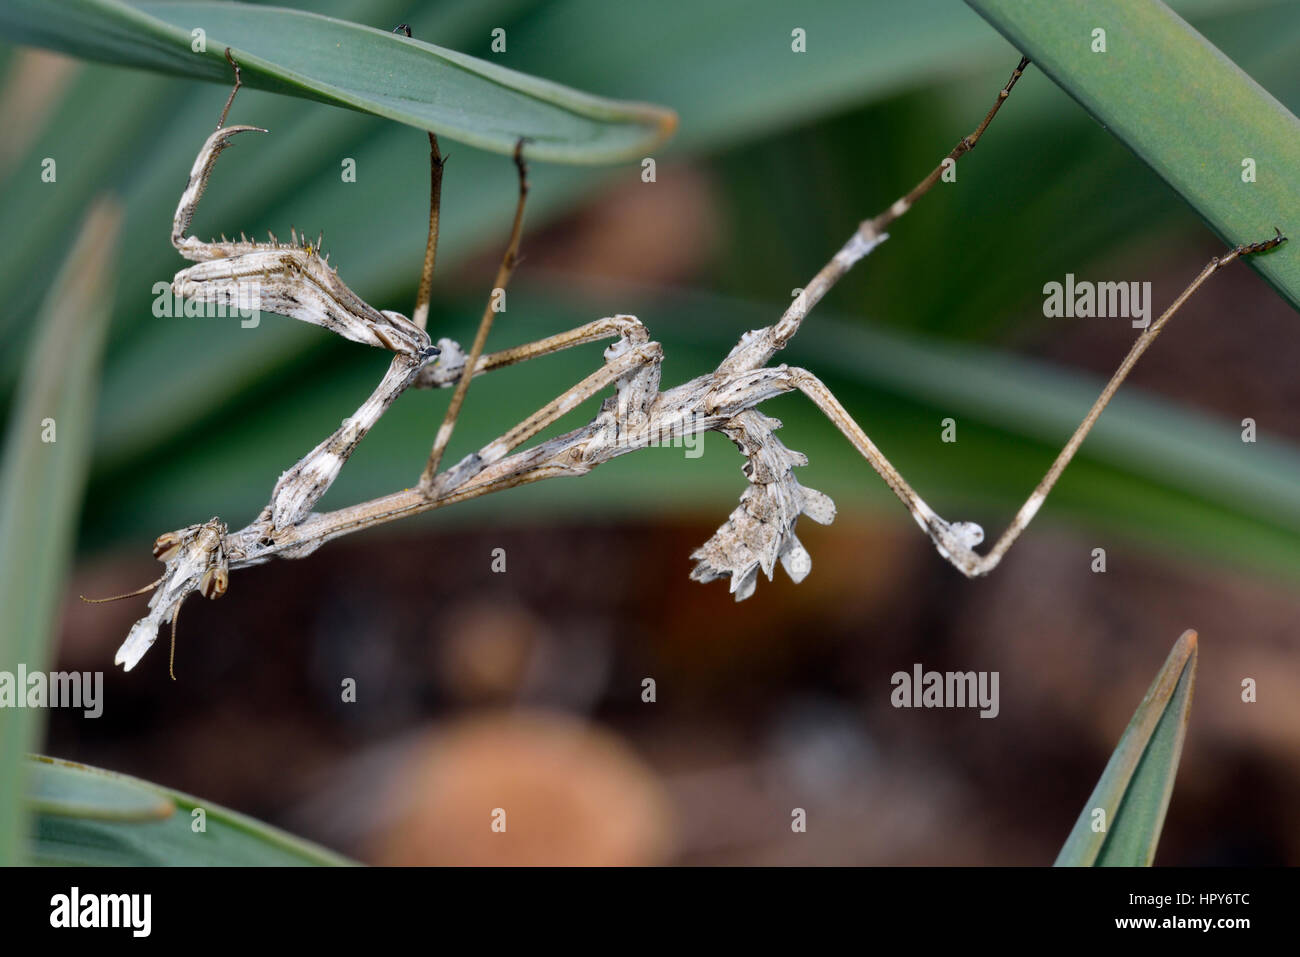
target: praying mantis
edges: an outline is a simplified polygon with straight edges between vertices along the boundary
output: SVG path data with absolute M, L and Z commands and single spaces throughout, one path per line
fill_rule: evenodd
M 790 342 L 811 310 L 855 265 L 890 237 L 888 231 L 984 134 L 1030 63 L 1022 58 L 983 119 L 923 180 L 879 214 L 862 222 L 773 325 L 746 332 L 713 372 L 661 390 L 662 348 L 637 318 L 619 313 L 537 341 L 494 352 L 484 352 L 495 313 L 489 300 L 468 353 L 449 338 L 433 342 L 426 328 L 436 256 L 443 163 L 436 135 L 430 132 L 431 186 L 429 235 L 413 316 L 374 308 L 346 287 L 318 246 L 293 233 L 289 243 L 224 239 L 204 242 L 188 232 L 217 158 L 239 134 L 265 129 L 224 125 L 240 85 L 240 67 L 226 50 L 236 80 L 215 129 L 199 151 L 175 212 L 171 240 L 179 254 L 195 263 L 176 274 L 171 290 L 182 298 L 217 304 L 238 303 L 253 283 L 262 308 L 392 353 L 389 370 L 354 414 L 279 477 L 267 504 L 250 524 L 233 531 L 217 517 L 158 537 L 153 553 L 165 566 L 158 580 L 119 599 L 152 591 L 148 613 L 134 624 L 114 659 L 129 672 L 154 643 L 163 624 L 171 625 L 173 662 L 179 609 L 193 591 L 212 599 L 227 592 L 230 572 L 278 558 L 303 558 L 332 538 L 547 478 L 582 476 L 606 461 L 669 437 L 718 430 L 743 454 L 748 484 L 738 506 L 710 540 L 694 552 L 692 578 L 703 583 L 726 577 L 737 601 L 752 596 L 760 571 L 771 580 L 778 562 L 796 583 L 811 571 L 811 557 L 794 532 L 800 515 L 825 525 L 835 518 L 835 506 L 827 495 L 798 483 L 793 471 L 808 461 L 774 435 L 780 423 L 757 410 L 760 403 L 787 392 L 800 391 L 819 408 L 896 494 L 945 560 L 972 579 L 990 573 L 1037 514 L 1049 493 L 1132 368 L 1174 315 L 1209 277 L 1242 256 L 1263 253 L 1285 241 L 1280 229 L 1269 239 L 1235 247 L 1212 259 L 1155 321 L 1141 333 L 1087 414 L 1000 537 L 982 554 L 983 529 L 974 522 L 945 520 L 920 497 L 821 380 L 807 369 L 769 362 Z M 323 513 L 313 510 L 357 447 L 394 401 L 410 388 L 453 388 L 452 398 L 416 484 L 377 499 Z M 491 371 L 607 339 L 603 365 L 521 422 L 446 469 L 440 466 L 472 379 Z M 493 288 L 504 291 L 517 263 L 528 189 L 524 139 L 514 149 L 519 187 L 513 223 Z M 528 442 L 584 401 L 613 389 L 589 424 L 525 448 Z

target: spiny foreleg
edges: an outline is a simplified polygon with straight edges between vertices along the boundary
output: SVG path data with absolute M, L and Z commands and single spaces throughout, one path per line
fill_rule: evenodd
M 347 339 L 414 357 L 426 355 L 431 347 L 429 335 L 399 313 L 373 308 L 349 289 L 312 246 L 255 244 L 255 251 L 197 264 L 178 273 L 171 284 L 174 294 L 184 299 L 236 308 L 246 311 L 267 311 L 323 327 Z

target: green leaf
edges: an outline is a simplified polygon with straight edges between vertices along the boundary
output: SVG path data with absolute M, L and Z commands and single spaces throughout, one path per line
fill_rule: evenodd
M 123 774 L 41 756 L 32 756 L 35 810 L 31 836 L 31 860 L 42 865 L 123 866 L 258 866 L 349 865 L 350 861 L 330 851 L 241 814 L 206 801 Z M 193 826 L 201 818 L 203 829 Z M 202 816 L 191 813 L 201 807 Z
M 155 790 L 125 776 L 95 770 L 79 764 L 32 754 L 28 760 L 27 802 L 31 811 L 42 815 L 116 821 L 148 821 L 165 819 L 175 811 L 175 805 L 171 800 Z
M 121 0 L 69 0 L 54 15 L 42 0 L 16 0 L 0 8 L 0 33 L 13 41 L 56 49 L 79 57 L 229 84 L 233 75 L 224 57 L 227 47 L 240 65 L 244 83 L 250 87 L 318 100 L 391 119 L 487 150 L 510 154 L 521 137 L 527 138 L 529 158 L 570 163 L 607 163 L 646 155 L 671 135 L 677 125 L 674 112 L 650 105 L 600 98 L 416 39 L 304 11 L 236 3 L 126 3 Z M 204 51 L 194 52 L 196 29 L 204 30 Z
M 109 313 L 121 209 L 112 199 L 102 199 L 92 208 L 43 308 L 34 320 L 38 330 L 7 430 L 0 486 L 0 554 L 4 563 L 0 583 L 0 607 L 6 620 L 0 632 L 0 670 L 15 674 L 21 665 L 29 672 L 45 670 L 49 662 L 58 597 L 71 551 L 86 473 L 101 354 Z M 40 710 L 6 707 L 0 726 L 0 864 L 15 862 L 24 825 L 20 805 L 24 783 L 23 756 L 38 738 Z
M 1172 791 L 1184 739 L 1194 686 L 1197 657 L 1197 633 L 1189 629 L 1178 639 L 1129 724 L 1056 861 L 1055 866 L 1149 866 L 1153 860 Z M 1092 830 L 1096 810 L 1104 811 L 1105 831 Z
M 1086 4 L 1037 4 L 1016 0 L 968 0 L 992 25 L 1172 186 L 1230 246 L 1269 239 L 1275 226 L 1295 238 L 1272 253 L 1247 260 L 1295 307 L 1300 308 L 1300 120 L 1179 16 L 1158 0 L 1093 0 Z M 1092 52 L 1094 29 L 1105 29 L 1106 52 Z M 1243 161 L 1254 160 L 1256 182 L 1243 182 Z

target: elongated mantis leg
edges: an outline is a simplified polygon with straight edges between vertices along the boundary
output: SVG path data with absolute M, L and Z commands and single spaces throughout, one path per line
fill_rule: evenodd
M 275 554 L 298 558 L 338 536 L 559 474 L 577 475 L 590 470 L 600 462 L 587 462 L 581 455 L 583 438 L 597 436 L 593 424 L 514 455 L 509 452 L 542 431 L 567 412 L 611 385 L 647 371 L 656 372 L 663 350 L 656 341 L 625 339 L 626 345 L 609 358 L 607 364 L 499 437 L 438 476 L 431 493 L 417 487 L 331 512 L 310 515 L 294 527 L 285 529 L 272 546 L 258 547 L 239 561 L 260 562 Z M 631 317 L 617 317 L 631 320 L 639 329 L 644 328 Z
M 618 315 L 596 320 L 568 331 L 528 343 L 480 356 L 473 373 L 476 377 L 484 373 L 569 349 L 615 337 L 639 337 L 645 328 L 634 316 Z M 445 347 L 438 364 L 424 367 L 415 384 L 416 388 L 443 388 L 452 386 L 459 382 L 467 363 L 467 357 L 456 347 L 448 347 L 449 340 L 439 340 Z
M 606 364 L 506 432 L 435 479 L 431 490 L 436 496 L 441 490 L 459 488 L 483 470 L 499 462 L 512 451 L 588 399 L 642 367 L 657 366 L 662 359 L 662 347 L 656 342 L 650 342 L 641 324 L 633 319 L 640 334 L 639 340 L 627 338 L 619 339 L 627 346 L 615 355 L 608 355 Z
M 1040 509 L 1047 495 L 1071 460 L 1105 408 L 1137 362 L 1173 316 L 1211 275 L 1242 256 L 1255 254 L 1275 248 L 1287 239 L 1275 228 L 1276 236 L 1267 240 L 1240 245 L 1211 260 L 1150 327 L 1141 333 L 1077 429 L 1008 527 L 989 552 L 976 563 L 972 570 L 961 569 L 969 576 L 984 575 L 993 569 Z
M 1212 274 L 1240 257 L 1272 249 L 1286 239 L 1278 230 L 1277 235 L 1269 240 L 1241 245 L 1211 260 L 1150 327 L 1141 333 L 1080 424 L 1002 535 L 986 555 L 981 555 L 973 550 L 983 539 L 983 530 L 972 522 L 945 522 L 916 493 L 822 382 L 806 369 L 790 369 L 792 383 L 812 399 L 868 461 L 909 509 L 917 522 L 930 536 L 942 556 L 970 578 L 985 575 L 994 569 L 1011 546 L 1032 520 L 1108 404 L 1141 357 L 1173 316 Z
M 731 371 L 757 368 L 767 363 L 797 332 L 806 316 L 835 284 L 859 261 L 888 239 L 887 228 L 902 216 L 940 180 L 945 170 L 962 156 L 973 150 L 1030 64 L 1028 57 L 1022 58 L 1008 80 L 999 91 L 994 103 L 978 126 L 966 136 L 911 190 L 873 218 L 863 221 L 851 237 L 832 258 L 807 284 L 771 330 L 771 335 L 750 334 L 735 349 L 719 368 Z
M 428 135 L 430 147 L 430 162 L 431 178 L 429 223 L 425 253 L 417 295 L 416 305 L 412 315 L 412 322 L 421 329 L 426 329 L 434 275 L 440 222 L 440 201 L 443 172 L 446 161 L 440 153 L 437 136 L 431 131 Z
M 431 187 L 430 194 L 430 213 L 425 256 L 422 267 L 415 308 L 410 320 L 421 329 L 426 329 L 434 273 L 439 232 L 441 188 L 444 168 L 446 160 L 441 156 L 437 135 L 429 131 Z M 412 38 L 412 31 L 408 24 L 402 23 L 392 31 Z
M 519 193 L 509 241 L 496 275 L 493 291 L 485 308 L 463 372 L 450 401 L 448 408 L 419 481 L 419 487 L 427 492 L 431 490 L 441 459 L 452 433 L 479 358 L 482 353 L 496 313 L 497 296 L 503 293 L 516 266 L 528 191 L 527 168 L 523 155 L 524 138 L 516 143 L 514 156 L 519 182 Z

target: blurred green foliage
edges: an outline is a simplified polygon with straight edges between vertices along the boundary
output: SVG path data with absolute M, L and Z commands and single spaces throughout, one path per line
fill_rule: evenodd
M 72 249 L 65 254 L 58 279 L 38 315 L 39 332 L 23 371 L 19 401 L 12 410 L 0 465 L 0 552 L 4 561 L 0 585 L 0 606 L 5 612 L 0 634 L 0 671 L 9 686 L 0 723 L 0 865 L 19 859 L 25 834 L 22 792 L 26 768 L 25 755 L 40 737 L 43 711 L 25 706 L 30 692 L 20 675 L 44 670 L 54 658 L 51 642 L 64 579 L 73 553 L 77 516 L 86 477 L 91 443 L 89 439 L 101 356 L 109 319 L 109 304 L 122 211 L 111 199 L 100 198 L 87 215 Z

